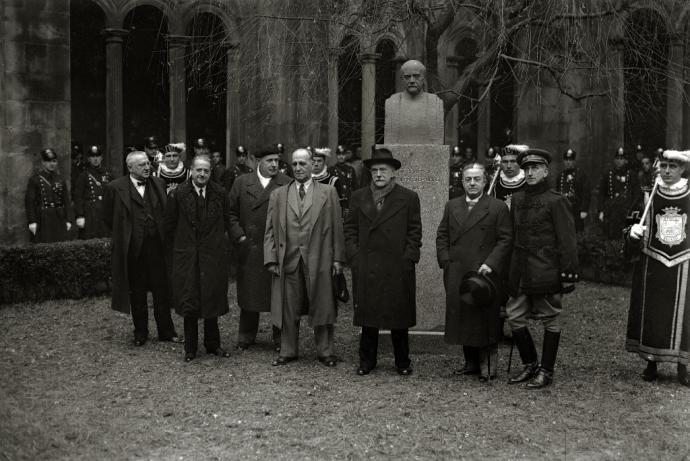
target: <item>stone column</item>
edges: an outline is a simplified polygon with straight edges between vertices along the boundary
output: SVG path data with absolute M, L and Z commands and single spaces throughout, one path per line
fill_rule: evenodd
M 681 36 L 677 34 L 670 38 L 667 70 L 667 102 L 665 147 L 671 149 L 683 149 L 683 76 L 684 44 Z
M 376 76 L 376 61 L 380 58 L 380 54 L 376 53 L 365 53 L 360 56 L 362 67 L 362 91 L 361 136 L 361 143 L 362 159 L 366 159 L 371 157 L 371 150 L 375 143 L 375 98 Z
M 330 48 L 328 58 L 328 68 L 327 72 L 328 84 L 328 145 L 334 152 L 339 142 L 338 135 L 338 59 L 340 51 L 339 48 Z
M 226 103 L 226 165 L 229 166 L 235 163 L 235 146 L 239 144 L 239 80 L 237 77 L 237 73 L 239 58 L 239 53 L 238 44 L 234 43 L 227 44 Z
M 186 131 L 186 94 L 187 96 L 185 62 L 186 48 L 190 41 L 190 37 L 179 35 L 168 35 L 166 38 L 168 46 L 169 93 L 170 101 L 170 121 L 169 142 L 187 142 Z
M 112 172 L 117 176 L 122 175 L 124 171 L 123 95 L 123 40 L 129 33 L 126 29 L 107 28 L 102 31 L 106 42 L 106 131 L 107 163 Z

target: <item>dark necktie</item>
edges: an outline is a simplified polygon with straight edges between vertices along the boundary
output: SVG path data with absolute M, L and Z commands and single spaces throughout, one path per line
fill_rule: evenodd
M 305 188 L 304 184 L 300 184 L 299 189 L 299 194 L 300 200 L 304 200 L 305 194 L 306 194 L 305 189 Z
M 137 186 L 140 187 L 144 187 L 146 186 L 146 182 L 142 181 L 137 181 Z

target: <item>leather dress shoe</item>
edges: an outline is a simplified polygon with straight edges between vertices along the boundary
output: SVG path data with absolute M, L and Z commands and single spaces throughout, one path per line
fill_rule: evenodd
M 465 375 L 472 375 L 479 374 L 480 371 L 478 367 L 470 366 L 467 364 L 465 364 L 462 369 L 458 369 L 453 371 L 453 374 L 460 376 Z
M 184 343 L 184 338 L 181 336 L 175 335 L 171 337 L 164 339 L 159 339 L 159 341 L 164 342 L 180 343 Z
M 534 376 L 528 384 L 527 382 L 526 388 L 531 389 L 540 389 L 547 386 L 551 384 L 553 379 L 553 373 L 540 367 Z
M 658 377 L 657 366 L 656 362 L 653 362 L 649 361 L 645 369 L 642 374 L 642 379 L 645 381 L 650 382 L 656 380 Z
M 147 341 L 148 340 L 144 338 L 134 339 L 134 346 L 139 347 L 143 346 Z
M 368 375 L 372 370 L 372 369 L 364 367 L 359 367 L 356 372 L 357 375 L 362 376 Z
M 496 375 L 494 374 L 493 374 L 489 376 L 484 375 L 480 375 L 479 377 L 479 381 L 484 383 L 496 379 Z
M 317 358 L 319 362 L 326 366 L 327 367 L 335 367 L 337 364 L 337 357 L 333 355 L 330 356 L 320 357 Z
M 196 358 L 196 354 L 192 352 L 189 352 L 185 353 L 184 361 L 186 362 L 190 362 Z
M 397 368 L 397 373 L 400 375 L 404 376 L 408 376 L 412 374 L 413 373 L 413 369 L 410 367 L 399 367 L 401 368 Z
M 508 384 L 515 384 L 524 382 L 532 379 L 537 371 L 537 364 L 526 364 L 521 372 L 509 378 Z
M 219 347 L 214 350 L 210 351 L 208 351 L 207 350 L 208 354 L 215 355 L 219 357 L 222 357 L 227 358 L 231 356 L 229 352 L 225 351 L 223 348 Z
M 237 347 L 238 350 L 244 351 L 248 350 L 250 348 L 250 344 L 245 342 L 238 342 Z
M 297 357 L 287 357 L 279 356 L 272 362 L 272 366 L 281 366 L 297 360 Z

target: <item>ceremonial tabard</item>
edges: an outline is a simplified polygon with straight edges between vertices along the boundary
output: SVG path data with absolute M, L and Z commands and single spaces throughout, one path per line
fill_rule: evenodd
M 687 365 L 690 354 L 690 293 L 687 289 L 690 266 L 690 223 L 688 219 L 690 212 L 690 191 L 687 180 L 682 180 L 678 187 L 666 188 L 660 187 L 653 199 L 645 224 L 648 230 L 643 241 L 642 255 L 634 270 L 626 339 L 626 350 L 638 354 L 647 361 L 660 362 L 672 362 Z

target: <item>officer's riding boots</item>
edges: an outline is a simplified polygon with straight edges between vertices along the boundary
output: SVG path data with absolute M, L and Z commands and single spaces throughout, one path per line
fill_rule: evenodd
M 560 340 L 560 332 L 556 332 L 545 330 L 544 334 L 542 358 L 541 364 L 536 374 L 526 386 L 528 389 L 539 389 L 547 386 L 552 383 L 553 376 L 553 372 Z
M 523 327 L 513 330 L 512 331 L 512 338 L 519 352 L 524 367 L 521 372 L 509 378 L 508 383 L 513 384 L 524 382 L 532 378 L 537 370 L 537 352 L 532 338 L 527 327 Z

